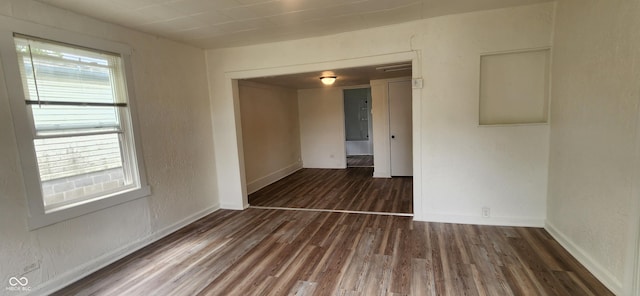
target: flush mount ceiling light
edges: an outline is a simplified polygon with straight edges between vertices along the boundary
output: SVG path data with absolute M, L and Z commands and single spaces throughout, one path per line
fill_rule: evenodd
M 332 85 L 335 81 L 337 77 L 335 76 L 324 76 L 320 77 L 321 82 L 326 85 Z

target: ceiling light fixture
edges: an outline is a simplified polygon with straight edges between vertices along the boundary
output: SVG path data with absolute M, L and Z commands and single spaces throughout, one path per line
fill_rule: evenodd
M 320 77 L 321 82 L 326 85 L 332 85 L 335 81 L 338 78 L 335 76 L 324 76 Z

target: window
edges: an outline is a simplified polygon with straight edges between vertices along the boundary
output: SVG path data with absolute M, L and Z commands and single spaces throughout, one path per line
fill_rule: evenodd
M 31 133 L 19 137 L 28 136 L 37 168 L 26 168 L 25 178 L 37 176 L 40 190 L 27 190 L 30 197 L 31 227 L 36 228 L 146 195 L 150 193 L 140 169 L 141 159 L 136 148 L 131 110 L 123 57 L 119 54 L 56 42 L 14 33 L 15 49 L 23 92 L 23 110 Z

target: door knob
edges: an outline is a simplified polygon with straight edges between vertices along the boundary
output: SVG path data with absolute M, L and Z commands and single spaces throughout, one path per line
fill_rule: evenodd
M 395 135 L 392 135 L 391 138 L 394 139 L 395 139 Z

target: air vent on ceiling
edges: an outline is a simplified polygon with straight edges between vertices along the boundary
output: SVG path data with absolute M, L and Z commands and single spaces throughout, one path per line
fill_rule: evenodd
M 399 64 L 391 65 L 376 67 L 376 70 L 387 72 L 402 71 L 406 70 L 410 70 L 412 65 L 410 63 L 406 63 L 404 64 Z

